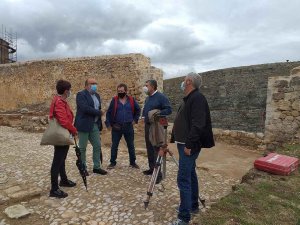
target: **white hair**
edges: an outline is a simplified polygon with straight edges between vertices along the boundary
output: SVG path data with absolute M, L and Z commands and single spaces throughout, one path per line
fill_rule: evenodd
M 202 79 L 201 75 L 198 74 L 194 72 L 192 72 L 186 75 L 187 79 L 190 79 L 192 81 L 193 87 L 199 89 L 201 87 L 202 83 Z

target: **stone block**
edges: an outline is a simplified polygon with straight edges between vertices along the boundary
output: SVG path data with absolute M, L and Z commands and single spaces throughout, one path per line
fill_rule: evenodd
M 300 87 L 300 76 L 296 76 L 292 78 L 290 82 L 290 86 L 292 87 L 296 86 Z
M 298 117 L 300 115 L 299 111 L 292 111 L 292 113 L 291 113 L 293 117 Z
M 280 110 L 288 110 L 286 111 L 290 110 L 290 102 L 288 101 L 283 100 L 279 100 L 277 104 L 277 108 Z
M 17 219 L 23 217 L 24 217 L 30 214 L 30 213 L 23 205 L 17 204 L 19 205 L 14 205 L 6 208 L 4 211 L 6 215 L 10 218 Z
M 33 189 L 25 190 L 24 190 L 10 194 L 8 194 L 8 198 L 9 197 L 12 199 L 17 200 L 17 199 L 19 200 L 34 196 L 40 195 L 42 192 L 43 191 L 39 188 L 31 188 Z
M 300 111 L 300 99 L 295 100 L 292 104 L 292 109 L 299 111 Z
M 276 80 L 274 84 L 274 87 L 281 88 L 289 87 L 288 86 L 288 81 L 286 80 Z
M 3 191 L 8 195 L 10 195 L 17 192 L 22 190 L 21 187 L 17 186 L 12 186 L 14 187 L 11 187 Z
M 294 119 L 294 117 L 292 116 L 287 116 L 285 119 L 289 121 L 293 121 Z
M 278 93 L 274 93 L 272 97 L 274 101 L 275 100 L 280 100 L 284 99 L 285 95 L 284 93 L 280 92 Z

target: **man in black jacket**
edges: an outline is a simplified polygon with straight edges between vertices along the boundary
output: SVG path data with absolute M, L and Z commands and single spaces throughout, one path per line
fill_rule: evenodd
M 179 108 L 175 118 L 171 142 L 176 142 L 179 154 L 179 169 L 178 171 L 177 182 L 180 193 L 180 204 L 178 212 L 178 219 L 171 225 L 187 225 L 191 218 L 191 214 L 198 212 L 199 208 L 198 195 L 199 195 L 197 174 L 196 173 L 196 160 L 200 152 L 201 148 L 210 148 L 214 146 L 214 142 L 209 107 L 206 98 L 200 93 L 199 89 L 201 85 L 201 75 L 194 73 L 189 73 L 185 78 L 181 85 L 181 88 L 184 92 L 184 96 L 183 101 Z

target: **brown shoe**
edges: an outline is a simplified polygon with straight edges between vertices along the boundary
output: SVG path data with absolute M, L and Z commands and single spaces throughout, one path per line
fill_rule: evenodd
M 102 175 L 106 175 L 107 173 L 108 172 L 104 170 L 100 168 L 101 169 L 93 169 L 93 173 L 96 173 Z
M 140 168 L 135 162 L 134 164 L 130 164 L 131 169 L 132 168 L 139 169 Z
M 107 168 L 108 169 L 114 169 L 116 165 L 117 164 L 113 164 L 111 162 Z

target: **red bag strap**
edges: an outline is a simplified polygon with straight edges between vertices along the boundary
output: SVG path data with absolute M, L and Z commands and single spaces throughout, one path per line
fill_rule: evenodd
M 114 105 L 113 118 L 115 118 L 116 113 L 118 105 L 118 96 L 114 96 Z M 131 105 L 132 112 L 134 115 L 134 100 L 132 96 L 126 96 L 129 98 L 130 105 Z

